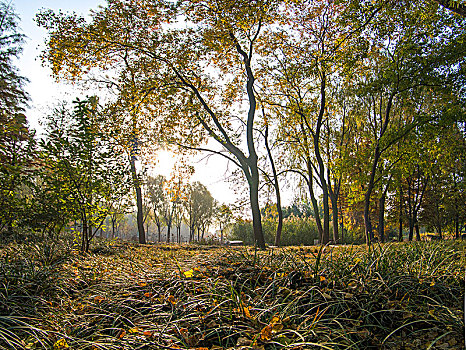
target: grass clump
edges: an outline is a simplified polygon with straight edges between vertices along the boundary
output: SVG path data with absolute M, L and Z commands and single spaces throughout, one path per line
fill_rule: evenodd
M 2 249 L 2 286 L 0 292 L 0 346 L 22 349 L 177 349 L 329 349 L 464 349 L 464 321 L 463 317 L 465 246 L 462 242 L 429 242 L 375 246 L 369 251 L 360 247 L 295 247 L 256 251 L 252 248 L 231 248 L 169 245 L 161 246 L 141 246 L 118 242 L 105 243 L 94 253 L 84 256 L 68 252 L 64 258 L 43 264 L 29 247 L 9 246 Z

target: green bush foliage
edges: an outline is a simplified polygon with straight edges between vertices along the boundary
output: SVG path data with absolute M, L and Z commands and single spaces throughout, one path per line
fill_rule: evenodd
M 316 224 L 313 218 L 302 218 L 294 216 L 291 216 L 283 220 L 283 229 L 281 239 L 281 245 L 287 246 L 296 245 L 313 245 L 315 239 L 318 239 L 318 233 Z M 249 245 L 253 245 L 252 221 L 238 220 L 233 226 L 229 236 L 229 240 L 240 240 Z M 265 218 L 262 223 L 264 232 L 265 240 L 268 244 L 273 244 L 276 232 L 276 228 L 277 224 L 275 220 L 270 218 Z

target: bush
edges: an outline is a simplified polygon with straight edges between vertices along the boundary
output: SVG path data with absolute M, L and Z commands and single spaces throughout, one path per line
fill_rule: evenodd
M 281 240 L 281 245 L 314 245 L 314 239 L 318 239 L 318 231 L 315 222 L 312 218 L 302 218 L 291 216 L 291 217 L 284 219 Z M 228 238 L 232 240 L 240 240 L 249 245 L 254 245 L 252 221 L 239 220 L 234 225 Z M 274 244 L 276 232 L 277 222 L 272 219 L 263 219 L 262 224 L 265 241 L 269 244 Z

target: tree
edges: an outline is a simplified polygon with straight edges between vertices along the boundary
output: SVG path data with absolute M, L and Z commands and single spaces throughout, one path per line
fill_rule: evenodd
M 153 220 L 157 227 L 158 235 L 158 242 L 161 242 L 161 234 L 163 226 L 163 212 L 165 205 L 165 194 L 164 190 L 166 182 L 166 178 L 162 175 L 158 175 L 154 177 L 149 176 L 146 183 L 149 200 L 151 204 L 153 212 Z
M 348 10 L 345 5 L 331 1 L 291 1 L 283 9 L 280 20 L 283 28 L 269 33 L 263 55 L 270 59 L 264 61 L 263 74 L 268 77 L 267 102 L 277 116 L 282 139 L 286 148 L 292 155 L 293 166 L 289 171 L 299 174 L 307 185 L 316 220 L 321 242 L 325 244 L 329 242 L 330 213 L 329 198 L 333 201 L 334 221 L 338 222 L 337 200 L 339 191 L 338 177 L 335 172 L 333 160 L 329 158 L 336 147 L 331 147 L 332 130 L 341 128 L 340 138 L 345 139 L 345 127 L 344 114 L 340 113 L 334 94 L 338 96 L 342 67 L 341 58 L 345 43 L 352 37 L 360 33 L 373 15 L 369 12 L 369 20 L 358 23 L 349 23 L 341 19 L 346 17 Z M 315 184 L 319 186 L 322 191 L 323 215 L 320 214 Z M 338 225 L 334 225 L 334 239 L 338 241 Z
M 32 186 L 32 176 L 35 144 L 34 133 L 29 130 L 25 112 L 28 96 L 24 89 L 24 85 L 27 80 L 19 75 L 17 70 L 12 61 L 20 55 L 24 36 L 17 31 L 17 17 L 10 4 L 2 1 L 0 5 L 0 208 L 0 232 L 5 229 L 11 231 L 18 219 L 26 215 L 25 206 L 29 203 L 24 188 Z
M 206 187 L 201 182 L 194 182 L 187 188 L 187 199 L 185 203 L 186 206 L 187 220 L 190 232 L 189 242 L 194 241 L 196 230 L 197 232 L 197 240 L 199 241 L 201 237 L 201 234 L 204 235 L 205 231 L 212 221 L 213 215 L 213 209 L 214 199 Z
M 383 171 L 391 168 L 387 165 L 388 155 L 397 143 L 416 127 L 437 116 L 435 112 L 435 104 L 424 104 L 426 96 L 433 93 L 432 101 L 436 101 L 434 96 L 449 95 L 450 100 L 454 101 L 461 72 L 458 68 L 464 60 L 464 55 L 460 53 L 454 43 L 466 34 L 459 27 L 461 19 L 446 15 L 427 3 L 423 3 L 422 7 L 402 3 L 389 7 L 384 6 L 365 35 L 351 45 L 366 47 L 363 56 L 357 63 L 347 79 L 351 85 L 355 85 L 358 103 L 355 107 L 356 124 L 367 145 L 361 159 L 370 165 L 361 171 L 366 177 L 364 188 L 364 220 L 366 241 L 369 245 L 373 237 L 373 229 L 370 214 L 370 204 L 373 199 L 373 193 L 377 185 L 387 174 Z M 451 26 L 454 30 L 450 31 L 444 29 Z M 395 21 L 387 20 L 396 17 Z
M 62 209 L 70 216 L 65 218 L 69 221 L 76 219 L 80 220 L 82 226 L 81 235 L 81 252 L 88 252 L 91 241 L 103 224 L 109 213 L 106 203 L 115 200 L 114 193 L 121 193 L 118 188 L 124 186 L 127 182 L 126 172 L 110 141 L 102 131 L 102 117 L 97 111 L 97 101 L 94 97 L 84 101 L 76 100 L 74 108 L 71 113 L 64 107 L 58 109 L 46 119 L 45 136 L 40 142 L 41 160 L 44 168 L 41 186 L 48 191 L 58 195 L 58 199 L 63 205 Z
M 121 72 L 132 69 L 138 89 L 138 103 L 147 106 L 157 106 L 163 116 L 164 136 L 170 136 L 168 141 L 184 147 L 205 150 L 199 143 L 208 136 L 218 142 L 222 150 L 208 149 L 215 153 L 225 156 L 242 170 L 249 185 L 255 240 L 260 248 L 265 247 L 261 223 L 258 193 L 259 187 L 259 175 L 254 135 L 257 101 L 256 96 L 254 67 L 257 43 L 264 28 L 274 23 L 274 14 L 277 4 L 273 1 L 224 1 L 212 7 L 208 1 L 187 1 L 174 8 L 165 3 L 148 1 L 128 2 L 110 0 L 107 6 L 93 13 L 92 20 L 89 24 L 75 15 L 63 15 L 44 10 L 37 18 L 39 24 L 49 30 L 50 36 L 44 58 L 52 67 L 55 76 L 75 80 L 94 67 L 124 77 Z M 237 118 L 237 101 L 248 109 L 243 118 Z M 181 19 L 191 24 L 186 28 L 172 25 Z M 237 120 L 245 129 L 237 134 Z M 245 142 L 247 151 L 243 152 L 241 136 Z
M 218 222 L 221 235 L 220 238 L 220 243 L 222 244 L 224 243 L 225 231 L 233 222 L 233 215 L 231 210 L 229 206 L 225 204 L 221 204 L 216 207 L 216 212 L 215 214 L 217 222 Z

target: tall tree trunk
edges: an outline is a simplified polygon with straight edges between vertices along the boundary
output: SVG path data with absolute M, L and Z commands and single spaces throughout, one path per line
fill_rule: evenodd
M 399 218 L 398 216 L 399 225 L 398 240 L 399 242 L 403 242 L 403 191 L 401 181 L 400 179 L 400 183 L 399 192 L 400 190 L 399 197 Z
M 338 217 L 339 217 L 338 204 L 338 199 L 341 181 L 340 178 L 337 184 L 336 180 L 332 188 L 330 177 L 330 171 L 331 170 L 327 169 L 327 176 L 329 180 L 329 187 L 328 185 L 329 194 L 332 206 L 332 210 L 333 232 L 333 240 L 335 244 L 339 242 L 339 238 L 338 227 L 339 222 Z
M 341 198 L 340 200 L 340 206 L 339 210 L 341 221 L 340 219 L 340 224 L 341 240 L 342 245 L 344 242 L 344 218 L 342 210 Z
M 254 234 L 255 242 L 260 249 L 265 249 L 265 241 L 262 229 L 261 217 L 258 192 L 259 190 L 259 176 L 257 166 L 257 159 L 255 169 L 250 167 L 251 171 L 251 175 L 249 180 L 250 194 L 250 198 L 252 214 L 253 222 L 253 230 Z
M 135 157 L 132 155 L 130 155 L 130 161 L 133 183 L 136 193 L 137 215 L 137 224 L 139 240 L 139 244 L 146 244 L 146 240 L 144 228 L 143 208 L 142 199 L 142 192 L 137 174 L 136 170 L 135 161 Z
M 82 234 L 81 251 L 82 253 L 86 253 L 88 249 L 87 243 L 88 239 L 88 226 L 87 221 L 85 217 L 83 217 L 82 220 Z
M 386 193 L 383 193 L 381 197 L 379 199 L 379 214 L 378 231 L 379 241 L 382 243 L 386 242 L 385 241 L 384 228 L 384 219 L 385 205 L 385 201 Z
M 416 213 L 415 225 L 416 241 L 420 241 L 421 239 L 420 234 L 419 223 L 417 219 L 417 215 Z
M 275 165 L 269 145 L 268 140 L 268 132 L 269 128 L 267 123 L 265 131 L 265 144 L 269 160 L 271 165 L 273 177 L 273 186 L 275 190 L 276 200 L 276 207 L 278 215 L 278 222 L 277 227 L 274 244 L 276 246 L 280 246 L 280 242 L 283 224 L 283 213 L 281 205 L 281 198 L 278 177 Z
M 110 238 L 114 239 L 115 237 L 115 223 L 116 219 L 115 221 L 112 214 L 111 218 L 112 226 L 112 237 Z
M 339 215 L 337 199 L 331 196 L 332 210 L 333 231 L 333 240 L 335 244 L 340 243 L 338 226 L 339 224 Z
M 411 241 L 413 240 L 414 230 L 414 221 L 411 216 L 408 217 L 409 229 L 408 240 Z
M 384 120 L 379 134 L 377 137 L 376 146 L 374 152 L 374 158 L 372 164 L 370 175 L 369 182 L 365 195 L 364 202 L 364 220 L 365 228 L 366 244 L 370 246 L 373 236 L 373 232 L 372 225 L 370 217 L 370 201 L 375 182 L 375 177 L 379 161 L 383 151 L 387 149 L 387 145 L 382 151 L 380 148 L 380 141 L 384 135 L 387 130 L 390 120 L 390 114 L 392 105 L 396 92 L 392 91 L 388 99 L 387 104 L 385 110 Z
M 317 119 L 315 132 L 313 136 L 314 146 L 314 151 L 317 161 L 319 168 L 318 174 L 323 194 L 323 208 L 324 212 L 323 217 L 323 223 L 322 244 L 328 244 L 330 236 L 329 233 L 329 224 L 330 218 L 329 211 L 328 192 L 329 194 L 328 188 L 327 181 L 325 177 L 326 171 L 321 154 L 320 147 L 320 138 L 321 130 L 323 123 L 324 111 L 325 113 L 326 95 L 325 87 L 326 85 L 326 76 L 324 72 L 322 72 L 321 77 L 321 81 L 320 92 L 321 96 L 320 103 L 320 108 L 319 113 Z
M 384 220 L 386 196 L 389 188 L 392 176 L 391 174 L 387 184 L 384 189 L 380 198 L 379 199 L 379 214 L 378 233 L 379 239 L 381 243 L 385 243 L 385 233 L 384 235 L 385 228 L 384 224 L 385 224 Z
M 375 180 L 375 176 L 379 160 L 381 155 L 379 145 L 377 145 L 375 149 L 374 158 L 372 165 L 369 181 L 365 194 L 364 201 L 364 216 L 365 234 L 366 244 L 370 246 L 373 236 L 373 231 L 372 224 L 370 216 L 370 207 L 371 197 L 374 186 Z
M 310 198 L 313 207 L 315 220 L 316 222 L 317 227 L 319 236 L 319 241 L 322 245 L 323 239 L 323 230 L 322 223 L 320 217 L 319 209 L 316 197 L 313 188 L 313 173 L 312 166 L 310 163 L 310 159 L 307 159 L 308 178 L 307 181 Z

